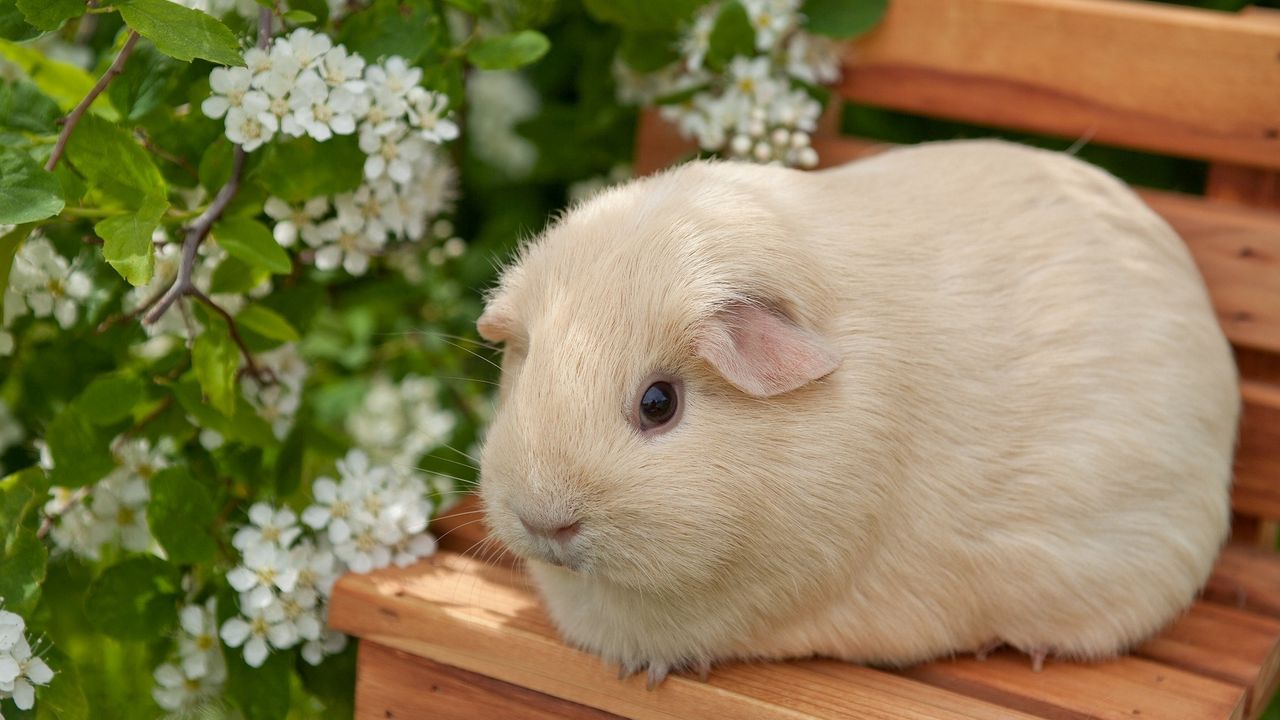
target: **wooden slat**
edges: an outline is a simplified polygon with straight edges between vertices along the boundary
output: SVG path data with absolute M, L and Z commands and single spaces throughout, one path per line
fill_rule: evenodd
M 359 720 L 377 720 L 430 718 L 434 720 L 488 720 L 500 718 L 527 720 L 611 720 L 619 716 L 549 696 L 478 674 L 472 673 L 369 641 L 362 641 L 359 647 L 355 717 Z
M 1205 677 L 1158 663 L 1132 657 L 1092 664 L 1049 661 L 1042 672 L 1033 671 L 1026 656 L 1012 651 L 1001 651 L 982 661 L 969 657 L 930 663 L 904 670 L 903 675 L 931 684 L 1045 716 L 1077 719 L 1130 720 L 1135 717 L 1160 718 L 1164 720 L 1203 720 L 1207 718 L 1244 718 L 1246 692 L 1243 687 Z
M 1241 385 L 1244 403 L 1235 462 L 1235 484 L 1233 488 L 1233 506 L 1237 512 L 1255 517 L 1272 520 L 1280 519 L 1280 387 L 1258 382 L 1245 380 Z
M 1198 602 L 1182 617 L 1158 636 L 1142 646 L 1136 653 L 1159 662 L 1244 687 L 1248 690 L 1246 702 L 1246 717 L 1257 717 L 1266 706 L 1275 688 L 1280 668 L 1280 620 L 1208 602 Z
M 1204 194 L 1214 200 L 1262 208 L 1280 208 L 1280 172 L 1256 167 L 1219 163 L 1215 163 L 1210 166 Z
M 916 113 L 1075 138 L 1089 135 L 1099 141 L 1156 152 L 1280 168 L 1280 94 L 1258 89 L 1280 87 L 1280 23 L 1260 14 L 1235 15 L 1152 3 L 1109 0 L 893 0 L 881 25 L 850 47 L 840 93 L 850 100 Z
M 683 677 L 671 677 L 656 692 L 645 691 L 643 677 L 621 681 L 597 659 L 561 643 L 522 575 L 450 553 L 443 553 L 410 568 L 381 570 L 367 575 L 346 575 L 335 587 L 329 618 L 334 627 L 372 642 L 583 705 L 634 718 L 918 718 L 922 720 L 954 720 L 984 718 L 1027 718 L 1009 709 L 868 668 L 849 665 L 840 667 L 834 680 L 828 663 L 794 663 L 775 667 L 741 665 L 716 668 L 708 684 Z
M 1243 609 L 1280 619 L 1280 557 L 1273 551 L 1240 545 L 1230 544 L 1221 552 L 1204 594 L 1207 599 L 1225 605 Z

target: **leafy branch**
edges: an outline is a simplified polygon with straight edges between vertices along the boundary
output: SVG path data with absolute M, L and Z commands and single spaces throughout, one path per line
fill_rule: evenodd
M 45 170 L 51 172 L 56 166 L 63 154 L 71 134 L 82 117 L 99 95 L 104 92 L 113 79 L 121 73 L 128 58 L 132 53 L 140 37 L 138 32 L 131 30 L 122 48 L 112 63 L 89 92 L 73 109 L 65 119 L 54 148 L 45 166 Z

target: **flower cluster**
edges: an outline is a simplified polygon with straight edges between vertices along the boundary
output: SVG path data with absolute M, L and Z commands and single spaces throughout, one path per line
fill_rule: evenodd
M 467 116 L 468 143 L 474 155 L 496 168 L 503 169 L 511 178 L 523 178 L 531 172 L 539 156 L 536 146 L 516 132 L 516 125 L 538 114 L 540 103 L 537 93 L 522 73 L 513 71 L 476 72 L 467 86 L 469 109 Z
M 11 698 L 20 711 L 33 708 L 35 686 L 48 684 L 53 679 L 53 672 L 41 657 L 34 652 L 26 636 L 25 620 L 19 615 L 0 609 L 0 701 Z
M 397 384 L 384 375 L 377 375 L 373 380 L 360 407 L 347 418 L 346 427 L 356 444 L 376 462 L 388 464 L 397 469 L 413 469 L 425 453 L 447 441 L 457 423 L 453 414 L 441 408 L 437 400 L 439 390 L 435 380 L 408 374 Z
M 218 696 L 226 679 L 226 666 L 216 635 L 216 599 L 210 598 L 203 604 L 184 605 L 179 612 L 180 627 L 176 645 L 176 655 L 155 668 L 153 675 L 156 684 L 152 687 L 152 696 L 160 707 L 169 711 L 189 710 Z
M 273 350 L 259 354 L 257 358 L 259 366 L 272 378 L 273 382 L 264 384 L 260 383 L 249 374 L 245 374 L 241 381 L 242 391 L 261 417 L 270 423 L 277 438 L 282 440 L 290 429 L 301 403 L 303 387 L 308 373 L 308 367 L 300 355 L 295 344 L 287 344 Z
M 148 482 L 155 473 L 169 465 L 173 450 L 167 439 L 153 447 L 146 439 L 116 441 L 115 450 L 118 467 L 87 490 L 88 497 L 84 498 L 84 491 L 57 486 L 50 488 L 51 497 L 44 506 L 45 515 L 56 519 L 49 536 L 56 547 L 90 559 L 99 559 L 103 545 L 118 546 L 130 551 L 145 552 L 151 549 L 153 544 L 146 517 L 146 505 L 149 498 Z
M 73 267 L 54 247 L 48 239 L 35 235 L 24 243 L 14 257 L 7 287 L 4 291 L 4 313 L 0 328 L 0 355 L 8 355 L 13 350 L 13 338 L 6 330 L 16 318 L 30 312 L 35 318 L 46 318 L 52 316 L 63 329 L 71 328 L 78 320 L 80 308 L 92 292 L 92 285 L 88 274 Z
M 680 95 L 683 100 L 662 106 L 662 116 L 675 123 L 686 137 L 694 138 L 702 149 L 739 159 L 804 167 L 815 167 L 819 157 L 809 142 L 823 108 L 803 86 L 835 82 L 840 76 L 838 43 L 804 31 L 799 0 L 740 0 L 754 31 L 755 55 L 737 55 L 714 73 L 706 66 L 714 28 L 726 3 L 716 1 L 701 8 L 683 34 L 680 44 L 681 60 L 651 75 L 637 75 L 621 63 L 614 67 L 618 76 L 620 100 L 653 104 L 665 96 Z
M 338 576 L 345 571 L 365 572 L 394 562 L 404 565 L 435 551 L 435 539 L 425 531 L 432 508 L 425 498 L 425 484 L 420 476 L 394 473 L 388 466 L 373 466 L 361 451 L 352 451 L 337 464 L 341 481 L 320 477 L 312 487 L 316 503 L 304 510 L 302 520 L 316 535 L 304 534 L 293 511 L 258 502 L 249 509 L 249 523 L 233 536 L 233 544 L 242 554 L 242 563 L 227 574 L 228 581 L 239 594 L 239 615 L 224 622 L 219 633 L 228 647 L 243 648 L 244 659 L 249 666 L 260 667 L 272 649 L 283 650 L 302 644 L 302 657 L 314 665 L 345 646 L 345 636 L 325 629 L 324 623 L 329 595 Z
M 458 137 L 459 127 L 448 115 L 448 97 L 420 86 L 424 72 L 396 55 L 372 64 L 324 35 L 301 28 L 274 42 L 269 50 L 254 48 L 244 52 L 246 68 L 215 68 L 209 76 L 213 94 L 201 103 L 205 115 L 224 119 L 227 138 L 251 152 L 277 136 L 310 137 L 322 143 L 336 136 L 354 135 L 364 155 L 364 183 L 354 191 L 330 197 L 315 197 L 296 207 L 278 198 L 270 198 L 264 210 L 277 222 L 273 232 L 277 242 L 288 248 L 300 241 L 310 249 L 315 265 L 322 270 L 341 268 L 354 276 L 366 273 L 370 257 L 381 253 L 391 238 L 415 241 L 425 238 L 431 220 L 452 208 L 456 170 L 439 146 Z

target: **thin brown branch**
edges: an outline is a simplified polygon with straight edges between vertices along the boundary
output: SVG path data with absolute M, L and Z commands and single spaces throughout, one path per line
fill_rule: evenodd
M 110 66 L 80 103 L 76 105 L 66 118 L 54 148 L 45 166 L 45 171 L 53 171 L 64 152 L 66 145 L 75 127 L 94 101 L 107 87 L 114 78 L 121 73 L 128 58 L 140 37 L 136 31 L 131 31 L 123 47 Z
M 188 229 L 183 244 L 178 273 L 173 282 L 146 313 L 143 318 L 144 324 L 155 324 L 179 298 L 196 290 L 192 280 L 199 247 L 234 198 L 239 189 L 247 154 L 242 147 L 236 146 L 232 171 L 226 183 L 219 191 L 213 201 Z
M 270 384 L 275 382 L 275 378 L 270 371 L 263 368 L 257 364 L 251 351 L 240 334 L 234 317 L 226 310 L 197 288 L 193 287 L 188 290 L 187 294 L 200 301 L 223 318 L 227 325 L 230 336 L 239 348 L 245 361 L 247 372 L 260 384 Z

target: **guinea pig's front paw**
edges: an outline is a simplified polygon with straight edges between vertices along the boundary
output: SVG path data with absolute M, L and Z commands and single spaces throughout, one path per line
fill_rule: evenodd
M 675 664 L 649 661 L 625 662 L 619 665 L 618 679 L 625 679 L 647 669 L 647 676 L 646 689 L 653 690 L 663 683 L 670 672 L 689 673 L 697 676 L 700 681 L 706 682 L 709 676 L 711 665 L 710 661 L 705 659 Z

